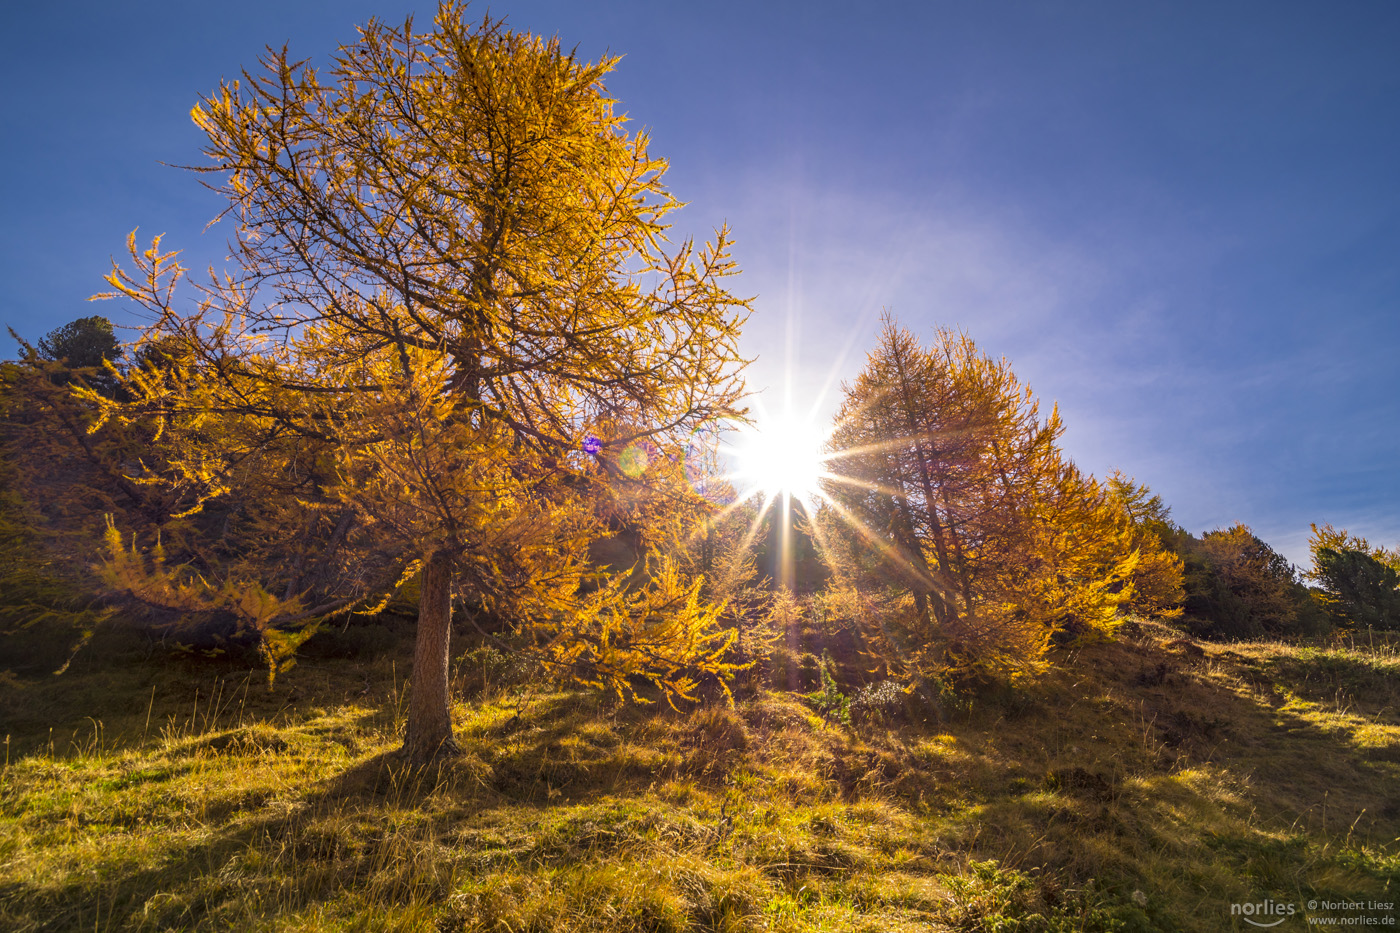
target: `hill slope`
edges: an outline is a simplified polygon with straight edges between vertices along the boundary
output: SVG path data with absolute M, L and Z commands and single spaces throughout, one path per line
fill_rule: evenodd
M 1396 902 L 1400 872 L 1400 656 L 1387 648 L 1304 649 L 1271 643 L 1199 648 L 1148 627 L 1134 638 L 1071 650 L 1035 685 L 956 698 L 940 719 L 827 723 L 797 694 L 769 691 L 680 713 L 663 707 L 619 707 L 593 694 L 537 691 L 486 648 L 459 657 L 457 724 L 466 755 L 438 770 L 409 774 L 393 758 L 404 711 L 406 654 L 386 633 L 359 635 L 360 657 L 305 661 L 267 690 L 259 674 L 168 655 L 114 633 L 102 635 L 58 678 L 44 659 L 0 673 L 0 726 L 8 751 L 0 788 L 0 928 L 19 930 L 191 929 L 690 930 L 1250 930 L 1234 903 L 1291 905 L 1296 913 L 1277 929 L 1303 929 L 1308 901 Z

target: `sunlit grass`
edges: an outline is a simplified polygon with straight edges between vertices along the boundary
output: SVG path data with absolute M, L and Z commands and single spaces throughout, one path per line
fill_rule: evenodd
M 1149 633 L 1134 643 L 1087 646 L 1031 686 L 969 695 L 965 709 L 936 722 L 839 725 L 822 720 L 798 695 L 764 690 L 688 712 L 620 705 L 591 693 L 551 692 L 505 676 L 489 681 L 462 661 L 455 717 L 464 756 L 439 769 L 411 773 L 397 762 L 405 688 L 400 655 L 302 663 L 268 692 L 255 676 L 153 657 L 82 657 L 67 674 L 6 677 L 0 707 L 12 730 L 0 790 L 0 926 L 6 929 L 883 930 L 1226 929 L 1230 903 L 1251 898 L 1390 897 L 1400 877 L 1393 789 L 1400 774 L 1400 727 L 1394 706 L 1375 706 L 1376 690 L 1396 687 L 1386 655 L 1353 648 L 1338 656 L 1280 645 L 1233 645 L 1192 660 Z

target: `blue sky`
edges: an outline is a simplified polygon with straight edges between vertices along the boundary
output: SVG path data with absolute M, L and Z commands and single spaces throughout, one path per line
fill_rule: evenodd
M 689 206 L 676 216 L 676 233 L 703 235 L 727 219 L 737 236 L 741 291 L 758 297 L 745 339 L 769 408 L 780 408 L 788 358 L 799 404 L 858 371 L 883 307 L 916 331 L 960 325 L 1065 414 L 1068 453 L 1096 474 L 1120 467 L 1162 493 L 1178 521 L 1196 533 L 1242 520 L 1297 563 L 1305 561 L 1308 523 L 1328 521 L 1390 546 L 1400 537 L 1400 3 L 1209 3 L 941 2 L 865 4 L 733 2 L 694 4 L 513 0 L 490 5 L 516 28 L 557 36 L 590 59 L 610 50 L 626 55 L 608 85 L 671 163 L 669 185 Z M 431 6 L 397 0 L 218 4 L 113 2 L 3 5 L 0 28 L 9 39 L 0 112 L 0 272 L 6 284 L 0 320 L 30 339 L 86 313 L 126 319 L 120 304 L 84 305 L 130 229 L 165 235 L 197 267 L 222 259 L 224 231 L 202 229 L 220 206 L 192 174 L 159 164 L 198 162 L 199 135 L 187 117 L 196 96 L 254 61 L 265 43 L 323 56 L 370 16 L 431 18 Z

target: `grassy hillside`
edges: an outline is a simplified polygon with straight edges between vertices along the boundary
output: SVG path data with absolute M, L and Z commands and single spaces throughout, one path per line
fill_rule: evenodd
M 1198 647 L 1146 626 L 1127 639 L 1069 650 L 1037 684 L 950 696 L 942 715 L 826 722 L 797 694 L 767 690 L 686 711 L 618 705 L 591 693 L 543 692 L 487 649 L 459 657 L 457 724 L 466 755 L 439 769 L 411 774 L 394 760 L 404 711 L 407 646 L 388 628 L 354 629 L 323 642 L 323 658 L 306 660 L 268 690 L 260 675 L 224 661 L 188 658 L 115 632 L 98 635 L 62 676 L 51 675 L 66 648 L 6 641 L 0 677 L 0 729 L 7 747 L 0 793 L 0 929 L 13 930 L 287 929 L 526 930 L 916 930 L 1009 931 L 1250 929 L 1230 904 L 1269 900 L 1296 905 L 1299 914 L 1275 929 L 1303 929 L 1308 900 L 1397 901 L 1400 873 L 1400 653 L 1368 645 L 1320 649 L 1261 643 Z

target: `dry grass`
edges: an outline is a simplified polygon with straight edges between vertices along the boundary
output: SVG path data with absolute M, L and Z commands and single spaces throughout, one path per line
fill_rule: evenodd
M 1134 639 L 1073 650 L 1038 684 L 968 696 L 964 708 L 942 720 L 850 728 L 823 721 L 795 694 L 761 690 L 732 708 L 621 707 L 593 694 L 539 692 L 489 653 L 473 652 L 460 661 L 457 724 L 465 755 L 441 768 L 411 773 L 393 757 L 402 724 L 405 654 L 378 646 L 370 658 L 305 661 L 268 692 L 257 674 L 180 659 L 107 635 L 60 677 L 21 667 L 0 676 L 0 734 L 8 735 L 0 798 L 0 928 L 16 930 L 188 929 L 601 931 L 662 930 L 1229 930 L 1231 902 L 1398 898 L 1400 816 L 1400 660 L 1388 649 L 1362 645 L 1326 650 L 1251 643 L 1189 653 L 1149 626 Z

